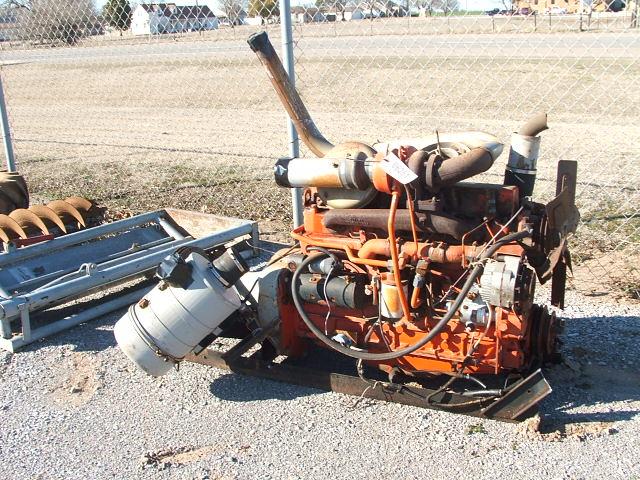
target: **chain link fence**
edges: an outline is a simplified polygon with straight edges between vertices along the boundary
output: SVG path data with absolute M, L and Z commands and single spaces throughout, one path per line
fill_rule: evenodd
M 640 245 L 640 38 L 637 3 L 615 0 L 593 1 L 537 0 L 494 3 L 451 0 L 365 1 L 317 0 L 314 5 L 291 7 L 298 89 L 321 130 L 333 142 L 356 140 L 371 144 L 379 140 L 418 136 L 445 131 L 486 130 L 505 140 L 534 112 L 548 111 L 551 130 L 544 132 L 535 197 L 547 201 L 555 191 L 555 166 L 558 159 L 579 160 L 578 204 L 583 218 L 573 246 L 577 288 L 595 293 L 614 289 L 638 296 Z M 92 197 L 113 210 L 138 212 L 168 205 L 260 220 L 262 234 L 284 240 L 291 221 L 290 194 L 276 187 L 272 179 L 272 162 L 287 152 L 286 117 L 257 59 L 245 43 L 251 33 L 266 29 L 276 46 L 280 44 L 279 5 L 275 0 L 226 0 L 137 5 L 123 0 L 34 0 L 3 2 L 0 11 L 0 51 L 4 83 L 18 164 L 36 197 L 44 200 L 75 194 Z M 500 183 L 507 155 L 484 177 L 487 181 Z

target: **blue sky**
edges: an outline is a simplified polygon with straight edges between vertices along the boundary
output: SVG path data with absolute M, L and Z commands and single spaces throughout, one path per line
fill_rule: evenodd
M 504 8 L 502 2 L 499 0 L 459 0 L 461 8 L 465 8 L 471 10 L 487 10 L 495 7 L 500 8 Z M 199 0 L 199 5 L 207 5 L 211 8 L 219 8 L 219 2 L 215 0 Z M 311 0 L 290 0 L 292 5 L 313 5 L 315 1 Z M 195 0 L 182 1 L 178 0 L 173 2 L 179 5 L 195 5 Z M 106 2 L 106 0 L 95 0 L 96 5 L 101 9 Z M 172 0 L 164 0 L 165 3 Z M 138 2 L 141 3 L 152 3 L 150 2 Z

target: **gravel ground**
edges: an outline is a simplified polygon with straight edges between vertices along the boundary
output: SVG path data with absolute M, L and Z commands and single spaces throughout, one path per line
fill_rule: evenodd
M 381 402 L 363 401 L 356 405 L 356 398 L 241 376 L 191 363 L 161 379 L 150 378 L 137 371 L 115 345 L 111 327 L 121 312 L 42 341 L 17 354 L 0 353 L 0 478 L 14 479 L 95 478 L 250 478 L 437 478 L 459 475 L 523 478 L 617 478 L 636 479 L 640 477 L 640 375 L 635 361 L 640 353 L 640 306 L 568 292 L 567 325 L 563 350 L 567 362 L 546 372 L 555 392 L 542 404 L 542 421 L 538 430 L 532 420 L 524 424 L 507 424 Z

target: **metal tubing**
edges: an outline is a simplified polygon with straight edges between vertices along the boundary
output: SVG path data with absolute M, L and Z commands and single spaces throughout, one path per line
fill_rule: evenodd
M 142 251 L 149 253 L 150 252 L 158 247 L 169 248 L 173 245 L 175 245 L 175 241 L 170 241 L 171 237 L 168 237 L 146 244 L 135 250 L 129 250 L 120 252 L 101 259 L 94 260 L 93 263 L 100 265 L 102 267 L 109 262 L 112 262 Z M 76 268 L 56 271 L 44 275 L 20 282 L 20 287 L 23 288 L 27 286 L 51 279 L 58 279 L 63 275 L 71 274 L 79 270 Z M 12 296 L 7 294 L 0 287 L 0 297 L 9 298 Z
M 390 211 L 386 209 L 332 209 L 323 214 L 323 225 L 327 228 L 334 229 L 340 226 L 355 226 L 365 228 L 373 228 L 387 231 L 387 221 Z M 441 213 L 421 213 L 416 213 L 417 229 L 422 232 L 436 233 L 451 236 L 459 240 L 466 233 L 474 229 L 476 224 Z M 397 211 L 395 222 L 395 228 L 400 231 L 411 231 L 411 222 L 410 213 L 406 208 Z
M 14 352 L 22 347 L 39 339 L 43 338 L 109 313 L 118 309 L 123 308 L 137 301 L 149 291 L 153 287 L 146 287 L 128 293 L 82 311 L 78 313 L 66 317 L 62 319 L 32 330 L 28 339 L 23 335 L 18 335 L 9 339 L 0 339 L 0 348 L 6 349 L 10 352 Z
M 366 190 L 371 187 L 370 173 L 367 172 L 363 161 L 355 161 L 351 159 L 322 157 L 324 158 L 283 158 L 278 160 L 275 167 L 275 181 L 279 186 L 288 188 L 297 187 L 303 188 L 308 187 L 338 188 Z
M 265 31 L 249 36 L 248 43 L 268 71 L 270 80 L 290 118 L 293 122 L 299 136 L 314 154 L 321 157 L 327 154 L 334 146 L 319 131 L 286 72 Z M 281 0 L 280 5 L 282 9 L 285 2 Z M 283 20 L 289 15 L 282 15 Z
M 494 161 L 493 157 L 490 151 L 482 147 L 478 147 L 473 149 L 466 153 L 443 160 L 439 165 L 434 165 L 435 158 L 427 162 L 425 184 L 431 189 L 450 186 L 466 179 L 487 171 L 493 165 Z
M 75 278 L 84 278 L 88 275 L 93 275 L 114 265 L 133 262 L 139 258 L 143 258 L 149 255 L 160 252 L 165 252 L 169 254 L 179 247 L 189 242 L 191 238 L 176 240 L 142 250 L 132 251 L 128 252 L 129 255 L 117 256 L 108 260 L 98 261 L 94 262 L 95 268 L 88 274 L 84 264 L 80 269 L 76 268 L 71 270 L 54 272 L 48 277 L 54 277 L 51 281 L 32 290 L 26 294 L 31 294 L 64 282 L 68 282 Z M 33 279 L 36 281 L 41 281 L 45 279 L 42 277 Z
M 18 314 L 19 305 L 27 303 L 30 311 L 37 310 L 71 297 L 101 287 L 105 287 L 116 282 L 132 279 L 157 266 L 167 254 L 167 250 L 163 250 L 101 270 L 94 272 L 90 275 L 71 280 L 63 284 L 56 285 L 0 302 L 0 318 L 4 317 L 11 318 Z M 252 222 L 246 222 L 240 225 L 206 237 L 185 242 L 181 245 L 206 248 L 226 242 L 243 235 L 251 234 L 253 229 Z
M 0 78 L 0 119 L 6 162 L 6 167 L 8 172 L 16 172 L 16 166 L 9 122 L 1 75 Z
M 522 126 L 517 133 L 520 135 L 529 136 L 535 136 L 543 131 L 548 129 L 547 120 L 547 114 L 543 112 L 535 115 L 528 120 Z
M 172 225 L 172 223 L 165 218 L 161 217 L 159 219 L 159 223 L 166 232 L 172 237 L 177 240 L 185 238 L 185 235 Z
M 57 237 L 52 240 L 26 247 L 7 253 L 0 254 L 0 267 L 4 267 L 8 264 L 16 263 L 36 256 L 65 248 L 91 240 L 99 236 L 107 235 L 148 223 L 153 222 L 157 223 L 159 218 L 166 218 L 166 212 L 161 211 L 150 212 L 96 227 L 83 230 L 70 234 L 61 237 Z

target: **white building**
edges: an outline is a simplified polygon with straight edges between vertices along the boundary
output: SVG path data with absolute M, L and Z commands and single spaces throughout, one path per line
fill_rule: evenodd
M 316 7 L 311 7 L 295 6 L 291 8 L 292 20 L 295 23 L 311 23 L 326 22 L 327 20 L 325 14 Z
M 247 13 L 239 4 L 231 6 L 227 11 L 224 9 L 215 9 L 213 12 L 219 20 L 221 25 L 244 25 L 249 23 L 247 21 L 248 17 Z M 250 24 L 255 24 L 255 19 L 254 22 Z M 260 18 L 258 17 L 252 17 L 255 18 Z
M 130 28 L 133 35 L 152 35 L 166 33 L 176 33 L 192 31 L 211 30 L 218 28 L 218 19 L 207 6 L 197 6 L 193 5 L 183 6 L 178 6 L 174 3 L 161 3 L 157 4 L 141 4 L 136 7 L 132 13 L 132 20 Z

